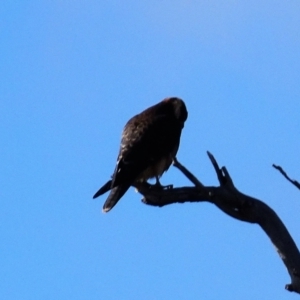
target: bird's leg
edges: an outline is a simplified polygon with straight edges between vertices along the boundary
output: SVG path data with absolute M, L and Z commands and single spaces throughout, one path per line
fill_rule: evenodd
M 136 181 L 133 185 L 135 188 L 136 192 L 140 192 L 138 191 L 146 188 L 153 191 L 158 190 L 156 191 L 167 189 L 172 189 L 173 187 L 173 185 L 168 185 L 164 186 L 160 183 L 159 178 L 158 176 L 155 176 L 156 180 L 156 182 L 155 184 L 151 184 L 146 181 Z
M 167 185 L 165 186 L 161 185 L 160 180 L 159 182 L 159 177 L 157 176 L 155 176 L 156 180 L 156 183 L 150 187 L 156 189 L 162 189 L 160 190 L 167 189 L 172 189 L 173 187 L 173 185 Z

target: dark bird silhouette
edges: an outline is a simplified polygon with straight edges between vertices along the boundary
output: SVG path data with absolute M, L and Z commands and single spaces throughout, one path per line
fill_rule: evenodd
M 180 99 L 175 97 L 167 98 L 155 105 L 150 107 L 139 114 L 130 119 L 125 126 L 122 135 L 121 144 L 117 160 L 117 164 L 111 179 L 100 188 L 92 198 L 95 198 L 111 190 L 109 195 L 103 206 L 103 212 L 107 212 L 112 209 L 129 188 L 132 185 L 136 182 L 145 182 L 152 177 L 157 179 L 156 185 L 160 185 L 159 178 L 170 166 L 179 148 L 181 132 L 188 115 L 185 103 Z

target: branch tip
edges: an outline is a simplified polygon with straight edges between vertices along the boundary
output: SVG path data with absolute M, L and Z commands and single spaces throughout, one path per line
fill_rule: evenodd
M 299 189 L 300 189 L 300 183 L 295 180 L 292 180 L 283 169 L 281 166 L 273 164 L 272 166 L 280 172 L 285 178 Z
M 285 287 L 286 290 L 290 292 L 293 292 L 294 290 L 293 285 L 291 284 L 286 284 Z

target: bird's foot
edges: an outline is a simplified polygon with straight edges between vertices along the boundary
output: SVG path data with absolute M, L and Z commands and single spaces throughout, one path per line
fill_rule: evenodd
M 166 186 L 161 185 L 159 181 L 158 181 L 153 185 L 149 184 L 149 189 L 154 190 L 158 190 L 156 191 L 163 190 L 168 190 L 173 189 L 173 185 L 172 184 L 170 185 L 164 185 Z
M 156 176 L 156 182 L 155 184 L 150 186 L 150 189 L 155 190 L 169 190 L 173 188 L 173 185 L 167 185 L 165 186 L 161 185 L 160 180 L 159 182 L 159 178 L 160 177 Z
M 163 186 L 163 184 L 162 186 L 158 180 L 155 184 L 151 184 L 147 182 L 139 182 L 135 183 L 134 187 L 135 187 L 136 192 L 138 192 L 147 189 L 152 191 L 156 191 L 167 190 L 173 189 L 173 185 L 172 184 Z

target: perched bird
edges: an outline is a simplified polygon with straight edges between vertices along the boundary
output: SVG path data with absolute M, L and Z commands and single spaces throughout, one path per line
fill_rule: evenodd
M 188 115 L 185 103 L 180 98 L 173 97 L 167 98 L 155 105 L 150 107 L 139 114 L 131 118 L 125 126 L 122 135 L 121 144 L 117 161 L 116 167 L 111 179 L 100 188 L 92 198 L 95 198 L 110 190 L 110 193 L 103 207 L 103 212 L 107 212 L 112 209 L 129 188 L 132 185 L 136 182 L 145 182 L 151 178 L 156 178 L 156 185 L 160 185 L 159 178 L 170 166 L 177 153 L 179 147 L 181 132 Z

